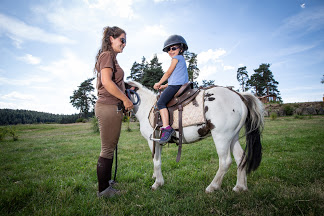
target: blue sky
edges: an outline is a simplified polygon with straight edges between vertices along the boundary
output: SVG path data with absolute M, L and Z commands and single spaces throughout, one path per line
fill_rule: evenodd
M 164 41 L 169 35 L 180 34 L 185 38 L 189 46 L 189 51 L 198 54 L 198 66 L 200 70 L 199 80 L 214 80 L 217 85 L 240 87 L 235 77 L 238 67 L 246 66 L 250 76 L 263 63 L 271 63 L 270 69 L 279 83 L 279 89 L 284 103 L 318 101 L 323 101 L 324 85 L 320 83 L 324 73 L 324 0 L 212 0 L 208 1 L 200 0 L 72 0 L 68 1 L 58 0 L 0 0 L 0 108 L 24 109 L 61 114 L 70 114 L 79 112 L 69 102 L 69 98 L 80 83 L 93 76 L 93 69 L 104 26 L 119 26 L 127 32 L 127 46 L 117 59 L 128 77 L 133 62 L 140 62 L 143 56 L 149 61 L 156 53 L 165 71 L 169 67 L 170 57 L 162 51 Z

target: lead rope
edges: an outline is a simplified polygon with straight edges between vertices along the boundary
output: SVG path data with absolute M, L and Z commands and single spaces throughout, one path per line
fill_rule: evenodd
M 114 184 L 116 183 L 116 179 L 118 166 L 118 143 L 117 143 L 115 151 L 115 167 L 114 176 L 113 180 L 110 180 L 109 182 L 110 184 Z M 124 114 L 127 116 L 128 122 L 128 128 L 129 126 L 130 119 L 131 113 L 131 111 L 128 111 Z

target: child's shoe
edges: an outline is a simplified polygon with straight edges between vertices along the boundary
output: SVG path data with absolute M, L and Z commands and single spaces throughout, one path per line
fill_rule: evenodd
M 175 135 L 175 131 L 172 127 L 168 126 L 167 128 L 163 129 L 162 128 L 162 133 L 161 137 L 159 141 L 159 145 L 160 143 L 161 145 L 166 143 L 171 139 L 172 135 Z

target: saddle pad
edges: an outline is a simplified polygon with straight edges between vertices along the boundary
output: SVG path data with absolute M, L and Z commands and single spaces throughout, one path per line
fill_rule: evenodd
M 204 106 L 204 91 L 200 91 L 194 100 L 185 106 L 183 107 L 182 118 L 182 123 L 183 127 L 187 127 L 188 126 L 201 124 L 205 123 Z M 180 111 L 176 110 L 173 113 L 173 123 L 171 126 L 175 129 L 179 129 L 179 112 Z M 148 117 L 151 127 L 154 128 L 154 108 L 152 107 Z

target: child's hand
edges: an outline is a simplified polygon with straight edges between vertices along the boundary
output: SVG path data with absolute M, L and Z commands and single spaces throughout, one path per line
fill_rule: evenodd
M 160 89 L 161 85 L 162 84 L 156 83 L 155 83 L 153 87 L 156 91 L 157 90 Z
M 159 89 L 163 89 L 167 88 L 168 85 L 166 83 L 165 85 L 161 85 Z

